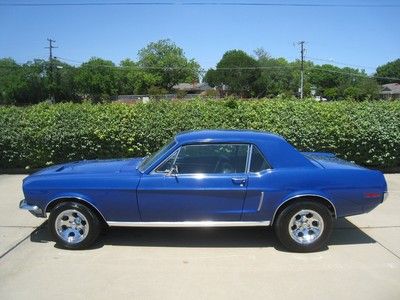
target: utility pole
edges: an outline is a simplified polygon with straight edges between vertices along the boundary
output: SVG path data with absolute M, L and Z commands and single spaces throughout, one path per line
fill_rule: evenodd
M 301 41 L 297 43 L 300 45 L 301 49 L 301 71 L 300 88 L 300 98 L 303 99 L 304 93 L 304 50 L 305 52 L 304 45 L 305 41 Z
M 53 58 L 53 54 L 52 50 L 59 47 L 53 46 L 53 45 L 56 41 L 50 38 L 47 38 L 48 43 L 49 41 L 49 46 L 44 48 L 49 49 L 49 66 L 50 64 L 49 70 L 50 88 L 50 97 L 52 102 L 54 102 L 55 98 L 54 93 L 55 82 L 54 81 L 54 69 Z

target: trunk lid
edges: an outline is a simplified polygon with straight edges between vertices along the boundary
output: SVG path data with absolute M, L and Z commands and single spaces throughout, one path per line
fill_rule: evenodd
M 367 169 L 365 168 L 360 166 L 352 162 L 348 161 L 338 158 L 335 154 L 331 153 L 321 152 L 302 152 L 303 155 L 311 161 L 314 165 L 327 169 Z

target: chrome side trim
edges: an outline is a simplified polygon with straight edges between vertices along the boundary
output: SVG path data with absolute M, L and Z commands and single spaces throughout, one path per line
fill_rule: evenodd
M 106 218 L 104 216 L 97 208 L 94 204 L 80 197 L 76 196 L 62 196 L 53 199 L 47 204 L 44 210 L 44 212 L 47 212 L 47 209 L 49 205 L 55 201 L 62 199 L 72 199 L 70 200 L 76 199 L 88 204 L 89 206 L 94 208 L 100 215 L 103 219 L 105 222 L 106 220 Z
M 258 211 L 260 211 L 262 207 L 264 198 L 264 192 L 261 192 L 259 203 L 257 210 Z
M 193 221 L 171 222 L 125 222 L 113 221 L 109 221 L 106 223 L 110 226 L 133 227 L 169 227 L 173 228 L 175 227 L 179 228 L 180 227 L 237 227 L 258 226 L 266 226 L 270 225 L 270 221 L 242 221 L 244 222 L 238 221 Z
M 297 195 L 290 198 L 281 203 L 276 209 L 273 215 L 271 222 L 272 225 L 275 219 L 276 215 L 276 214 L 280 207 L 284 204 L 289 201 L 297 198 L 310 196 L 311 197 L 317 197 L 322 198 L 328 201 L 332 206 L 334 210 L 334 216 L 336 220 L 337 218 L 337 213 L 335 205 L 327 198 L 323 196 L 316 194 L 300 194 L 302 195 Z

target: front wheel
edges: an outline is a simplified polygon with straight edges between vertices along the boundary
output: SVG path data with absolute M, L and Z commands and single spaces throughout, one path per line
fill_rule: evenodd
M 288 206 L 279 214 L 274 225 L 274 229 L 277 236 L 280 241 L 288 250 L 298 252 L 308 252 L 317 251 L 326 246 L 332 230 L 332 217 L 328 208 L 322 204 L 312 201 L 301 201 Z
M 88 247 L 93 244 L 99 235 L 101 227 L 101 224 L 97 216 L 88 208 L 80 203 L 72 202 L 66 202 L 58 205 L 51 211 L 49 219 L 49 225 L 50 231 L 57 244 L 68 249 L 83 249 Z

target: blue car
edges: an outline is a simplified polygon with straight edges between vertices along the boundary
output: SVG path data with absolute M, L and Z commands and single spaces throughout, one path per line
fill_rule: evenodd
M 278 238 L 287 249 L 298 252 L 315 251 L 327 246 L 334 218 L 367 213 L 383 202 L 387 194 L 387 184 L 381 171 L 370 170 L 338 158 L 333 153 L 299 152 L 282 137 L 274 134 L 256 131 L 222 130 L 206 130 L 180 133 L 159 151 L 147 157 L 128 159 L 81 161 L 52 166 L 27 177 L 23 182 L 24 199 L 19 208 L 28 210 L 36 216 L 45 218 L 49 212 L 48 226 L 57 244 L 69 249 L 83 249 L 95 242 L 103 228 L 109 226 L 154 227 L 206 227 L 229 226 L 272 226 Z

